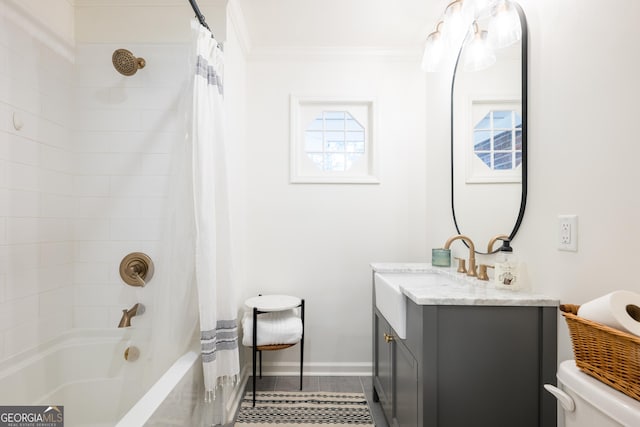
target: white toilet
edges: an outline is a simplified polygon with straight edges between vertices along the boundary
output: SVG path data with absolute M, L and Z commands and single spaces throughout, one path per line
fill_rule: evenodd
M 600 427 L 619 426 L 636 427 L 640 426 L 640 402 L 626 395 L 582 372 L 576 366 L 574 360 L 567 360 L 560 364 L 557 374 L 559 388 L 548 384 L 544 387 L 555 396 L 560 403 L 565 427 Z

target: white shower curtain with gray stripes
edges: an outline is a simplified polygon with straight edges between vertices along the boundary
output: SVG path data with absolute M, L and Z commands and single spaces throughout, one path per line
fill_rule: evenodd
M 222 383 L 234 381 L 239 373 L 239 360 L 237 336 L 237 311 L 232 270 L 230 220 L 226 156 L 224 136 L 223 76 L 224 66 L 222 51 L 209 31 L 194 20 L 192 25 L 195 47 L 195 68 L 193 78 L 193 96 L 191 137 L 192 145 L 192 168 L 195 232 L 195 278 L 199 304 L 201 351 L 204 370 L 204 382 L 208 400 L 214 397 L 215 388 Z

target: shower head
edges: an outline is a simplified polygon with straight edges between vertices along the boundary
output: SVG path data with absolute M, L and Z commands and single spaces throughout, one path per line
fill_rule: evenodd
M 126 76 L 131 76 L 135 74 L 137 70 L 142 68 L 146 65 L 146 61 L 142 58 L 137 58 L 129 51 L 125 49 L 118 49 L 113 52 L 112 58 L 112 62 L 116 70 L 120 73 Z

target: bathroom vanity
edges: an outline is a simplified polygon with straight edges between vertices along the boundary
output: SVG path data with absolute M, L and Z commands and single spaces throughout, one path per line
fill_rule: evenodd
M 379 400 L 390 426 L 408 427 L 529 426 L 547 427 L 556 425 L 556 402 L 543 388 L 544 383 L 555 384 L 556 360 L 556 326 L 558 301 L 544 296 L 529 293 L 495 289 L 490 283 L 467 278 L 448 269 L 433 268 L 428 264 L 380 264 L 372 264 L 374 275 L 373 310 L 373 372 L 374 398 Z

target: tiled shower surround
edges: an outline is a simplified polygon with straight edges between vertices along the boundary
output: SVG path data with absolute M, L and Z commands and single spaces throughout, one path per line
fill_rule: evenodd
M 153 281 L 148 287 L 137 289 L 123 285 L 119 275 L 119 263 L 126 254 L 137 251 L 145 252 L 157 262 L 160 255 L 159 239 L 162 232 L 162 219 L 165 206 L 170 168 L 170 152 L 174 141 L 183 139 L 185 133 L 184 114 L 180 114 L 184 80 L 187 70 L 188 47 L 183 45 L 134 45 L 85 44 L 77 46 L 74 108 L 78 115 L 73 125 L 74 150 L 73 157 L 75 212 L 74 227 L 74 327 L 116 327 L 123 310 L 136 303 L 149 301 L 153 288 Z M 111 64 L 111 54 L 117 48 L 125 48 L 146 59 L 148 65 L 129 78 L 118 74 Z
M 0 357 L 6 357 L 51 338 L 73 326 L 73 260 L 74 254 L 73 231 L 74 203 L 73 190 L 71 120 L 74 64 L 46 46 L 9 19 L 0 14 L 0 282 Z M 20 130 L 14 128 L 14 117 L 17 124 Z
M 4 359 L 75 328 L 109 328 L 117 326 L 123 309 L 150 298 L 153 288 L 134 289 L 123 284 L 118 273 L 120 259 L 130 252 L 142 251 L 154 258 L 158 256 L 170 164 L 170 145 L 185 134 L 181 102 L 187 68 L 188 46 L 180 44 L 138 44 L 134 45 L 82 44 L 57 48 L 22 25 L 0 14 L 0 359 Z M 125 48 L 146 59 L 148 66 L 130 78 L 117 74 L 111 63 L 111 55 L 116 48 Z

